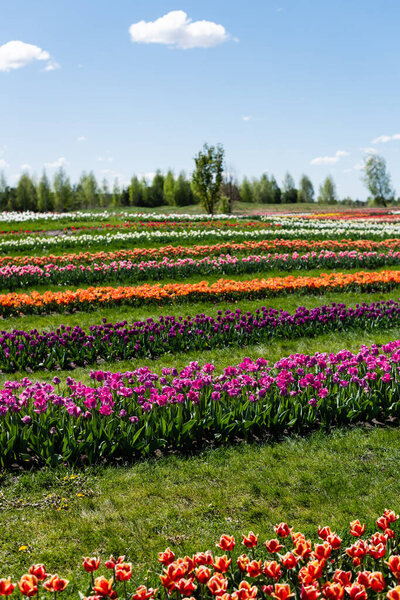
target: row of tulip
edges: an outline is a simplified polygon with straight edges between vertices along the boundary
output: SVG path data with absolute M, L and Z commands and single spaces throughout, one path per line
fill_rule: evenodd
M 216 257 L 207 256 L 201 259 L 185 258 L 170 259 L 166 257 L 161 261 L 143 261 L 136 263 L 126 260 L 85 264 L 68 264 L 64 266 L 49 262 L 42 267 L 32 264 L 20 266 L 10 265 L 0 267 L 0 288 L 6 288 L 13 290 L 23 287 L 45 284 L 66 285 L 95 284 L 113 281 L 134 283 L 139 281 L 186 278 L 198 275 L 238 275 L 268 271 L 282 271 L 343 268 L 347 269 L 362 268 L 372 269 L 400 264 L 400 250 L 388 253 L 345 251 L 336 253 L 328 250 L 319 253 L 313 252 L 304 253 L 255 255 L 243 257 L 220 255 Z
M 143 260 L 159 260 L 163 258 L 179 258 L 211 256 L 234 253 L 238 255 L 246 255 L 256 252 L 268 252 L 283 253 L 329 251 L 333 252 L 346 251 L 391 253 L 400 249 L 400 239 L 390 239 L 382 241 L 362 240 L 287 240 L 273 239 L 275 240 L 247 241 L 239 243 L 231 242 L 209 245 L 173 246 L 125 249 L 110 251 L 67 253 L 60 255 L 53 255 L 35 256 L 25 255 L 0 257 L 0 266 L 27 265 L 43 266 L 51 263 L 59 265 L 77 264 L 89 264 L 97 261 L 108 262 L 118 260 L 129 260 L 134 263 Z
M 359 237 L 363 234 L 367 237 L 399 237 L 400 231 L 400 219 L 395 219 L 390 222 L 382 222 L 382 220 L 376 220 L 359 218 L 342 220 L 338 219 L 311 219 L 296 216 L 266 215 L 260 218 L 270 225 L 277 226 L 284 231 L 296 228 L 305 234 L 307 231 L 311 236 L 326 235 L 337 237 Z
M 88 463 L 119 458 L 131 460 L 135 457 L 148 455 L 157 450 L 192 450 L 207 442 L 220 443 L 255 435 L 280 434 L 288 430 L 301 433 L 316 427 L 328 428 L 356 422 L 400 418 L 400 339 L 382 346 L 362 347 L 356 354 L 344 349 L 336 354 L 318 353 L 313 356 L 298 354 L 282 359 L 270 367 L 267 360 L 245 358 L 237 367 L 229 366 L 220 375 L 214 374 L 215 366 L 209 362 L 202 367 L 194 361 L 179 372 L 174 368 L 163 368 L 161 377 L 145 366 L 126 373 L 95 371 L 89 373 L 94 383 L 86 384 L 67 376 L 63 390 L 59 378 L 53 378 L 53 384 L 34 382 L 28 379 L 6 382 L 0 393 L 1 426 L 0 431 L 0 465 L 4 467 L 19 461 L 41 464 L 79 463 L 84 459 Z
M 367 292 L 389 290 L 393 289 L 400 284 L 400 271 L 385 270 L 378 272 L 366 272 L 344 273 L 340 272 L 324 273 L 318 276 L 296 276 L 273 277 L 266 279 L 238 280 L 221 279 L 211 284 L 206 281 L 195 283 L 145 284 L 138 286 L 116 287 L 89 287 L 85 289 L 69 290 L 55 292 L 51 291 L 39 292 L 0 294 L 0 315 L 4 317 L 12 315 L 17 316 L 24 314 L 37 314 L 67 310 L 96 310 L 100 307 L 125 304 L 137 306 L 154 302 L 160 305 L 173 302 L 220 301 L 234 301 L 242 299 L 259 299 L 292 293 L 319 294 L 329 291 L 350 291 L 354 290 Z
M 219 214 L 213 215 L 204 214 L 172 213 L 141 213 L 125 211 L 112 211 L 105 210 L 92 212 L 88 211 L 58 212 L 6 211 L 0 212 L 0 222 L 7 223 L 11 223 L 45 221 L 92 221 L 96 220 L 103 221 L 112 220 L 116 218 L 124 220 L 159 221 L 190 221 L 216 220 L 231 220 L 248 219 L 246 215 Z M 256 219 L 261 218 L 257 215 L 252 215 L 251 218 Z
M 135 583 L 134 566 L 123 556 L 111 556 L 104 561 L 104 574 L 100 574 L 101 560 L 100 556 L 84 557 L 81 564 L 82 573 L 87 572 L 87 589 L 78 593 L 82 600 L 122 599 L 127 600 L 155 600 L 172 597 L 187 600 L 255 600 L 260 599 L 288 600 L 293 597 L 299 600 L 342 600 L 346 597 L 352 600 L 364 600 L 379 598 L 400 600 L 400 561 L 397 527 L 398 514 L 387 508 L 376 520 L 374 533 L 366 535 L 366 524 L 357 519 L 352 521 L 348 530 L 341 536 L 327 525 L 318 527 L 318 539 L 314 543 L 301 532 L 296 532 L 285 521 L 274 526 L 274 536 L 261 544 L 259 535 L 251 531 L 238 543 L 233 535 L 223 534 L 215 545 L 217 550 L 200 551 L 190 556 L 178 557 L 169 547 L 158 553 L 159 569 L 148 571 L 146 585 Z M 80 587 L 57 575 L 50 575 L 42 562 L 30 566 L 27 573 L 14 583 L 11 577 L 0 579 L 0 596 L 10 596 L 16 588 L 23 597 L 33 597 L 48 592 L 56 597 L 58 592 L 76 593 Z M 159 587 L 150 588 L 149 583 Z
M 151 231 L 147 230 L 98 234 L 60 235 L 55 236 L 37 235 L 22 236 L 15 239 L 0 239 L 0 251 L 4 253 L 12 251 L 22 251 L 35 249 L 42 251 L 53 248 L 72 248 L 82 246 L 108 246 L 113 245 L 147 243 L 145 244 L 181 242 L 195 243 L 202 240 L 222 241 L 233 240 L 253 240 L 274 239 L 278 237 L 282 239 L 296 239 L 301 238 L 318 240 L 328 238 L 344 239 L 364 239 L 368 237 L 376 240 L 400 237 L 400 224 L 392 225 L 372 224 L 368 227 L 349 227 L 345 226 L 329 227 L 305 227 L 299 222 L 278 228 L 265 226 L 260 229 L 253 228 L 248 230 L 240 229 L 194 229 L 184 228 L 180 230 L 155 230 Z
M 292 339 L 306 336 L 310 337 L 327 332 L 355 329 L 372 330 L 400 326 L 400 302 L 392 301 L 358 305 L 354 308 L 341 304 L 324 305 L 309 309 L 300 306 L 292 315 L 286 311 L 262 307 L 254 312 L 230 311 L 219 311 L 216 317 L 200 314 L 193 317 L 160 316 L 156 321 L 150 318 L 129 324 L 125 321 L 108 324 L 104 318 L 103 324 L 91 326 L 88 333 L 79 326 L 72 327 L 63 325 L 55 331 L 0 331 L 0 369 L 5 372 L 58 368 L 65 369 L 94 364 L 99 358 L 111 361 L 124 360 L 143 357 L 156 358 L 166 353 L 175 354 L 186 352 L 264 343 L 274 338 Z

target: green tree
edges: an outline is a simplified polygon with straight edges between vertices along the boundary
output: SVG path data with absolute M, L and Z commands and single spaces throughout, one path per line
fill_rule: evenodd
M 161 206 L 165 204 L 164 193 L 164 177 L 158 169 L 152 181 L 151 187 L 150 185 L 149 190 L 149 205 L 153 207 L 157 206 Z
M 143 187 L 137 176 L 133 176 L 130 183 L 129 188 L 129 204 L 132 206 L 143 206 Z
M 175 206 L 175 179 L 172 171 L 169 170 L 164 180 L 163 192 L 166 203 L 171 206 Z
M 247 203 L 255 202 L 254 201 L 254 189 L 252 184 L 245 176 L 240 187 L 240 193 L 241 201 Z
M 63 167 L 60 167 L 56 173 L 55 173 L 53 185 L 54 189 L 54 206 L 55 210 L 60 211 L 70 210 L 73 201 L 72 190 L 70 180 L 65 171 Z
M 86 177 L 84 184 L 83 192 L 84 192 L 85 203 L 88 208 L 92 209 L 98 206 L 98 184 L 95 176 L 92 170 Z
M 112 196 L 112 207 L 116 207 L 120 206 L 121 202 L 121 192 L 118 178 L 115 178 L 114 180 Z
M 272 203 L 275 204 L 280 204 L 282 201 L 282 192 L 274 176 L 272 174 L 270 181 L 271 195 Z
M 282 185 L 282 203 L 296 203 L 298 198 L 298 194 L 293 177 L 287 172 L 283 180 Z
M 327 176 L 322 185 L 320 185 L 319 190 L 318 202 L 324 204 L 336 204 L 338 200 L 337 197 L 336 186 L 332 177 L 333 176 Z
M 28 172 L 24 172 L 20 177 L 17 185 L 16 192 L 16 209 L 24 211 L 29 210 L 37 210 L 37 199 L 36 188 Z
M 273 203 L 273 199 L 272 192 L 271 183 L 267 174 L 263 173 L 259 181 L 256 181 L 254 186 L 255 198 L 256 203 L 261 204 L 268 204 Z
M 390 174 L 387 172 L 385 159 L 378 155 L 372 154 L 365 157 L 363 170 L 364 170 L 363 182 L 371 194 L 374 203 L 380 206 L 386 206 L 387 202 L 393 201 L 395 194 L 391 184 Z
M 0 210 L 6 210 L 7 208 L 8 203 L 9 187 L 8 187 L 6 178 L 3 171 L 0 174 Z
M 216 209 L 221 193 L 221 188 L 223 181 L 224 148 L 220 145 L 215 147 L 204 144 L 203 148 L 194 159 L 195 163 L 195 169 L 192 176 L 192 184 L 194 192 L 199 198 L 205 212 L 209 214 L 213 215 Z
M 187 179 L 184 172 L 182 171 L 175 182 L 174 189 L 174 202 L 176 206 L 185 206 L 193 204 L 195 200 L 190 182 Z
M 110 194 L 108 182 L 106 178 L 103 178 L 101 186 L 99 189 L 99 203 L 100 207 L 107 207 L 110 203 Z
M 38 210 L 41 212 L 45 212 L 53 210 L 53 197 L 49 180 L 45 171 L 45 169 L 39 182 L 37 190 L 38 206 Z
M 299 183 L 298 196 L 298 202 L 309 203 L 314 202 L 314 188 L 312 183 L 308 176 L 303 174 L 301 178 Z

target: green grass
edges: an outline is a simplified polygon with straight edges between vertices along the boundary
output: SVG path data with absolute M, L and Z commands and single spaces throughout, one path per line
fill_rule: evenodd
M 373 529 L 373 520 L 388 506 L 398 511 L 398 466 L 400 459 L 400 431 L 396 429 L 339 430 L 328 436 L 318 433 L 307 439 L 289 439 L 270 445 L 242 445 L 211 450 L 199 456 L 186 458 L 174 456 L 143 462 L 132 467 L 108 468 L 84 474 L 85 481 L 67 485 L 63 478 L 67 473 L 50 471 L 6 476 L 0 488 L 8 502 L 23 501 L 40 506 L 0 510 L 0 534 L 3 540 L 0 551 L 1 576 L 11 575 L 15 579 L 33 562 L 45 562 L 49 571 L 76 578 L 84 585 L 86 579 L 80 568 L 82 555 L 126 554 L 135 566 L 135 578 L 140 581 L 149 566 L 156 567 L 156 553 L 169 545 L 180 555 L 215 548 L 215 543 L 222 533 L 234 534 L 238 538 L 251 529 L 260 534 L 262 540 L 274 537 L 273 525 L 282 520 L 316 539 L 316 526 L 329 524 L 333 530 L 344 533 L 351 519 L 358 517 Z M 62 510 L 43 506 L 43 498 L 51 493 L 66 497 L 70 509 Z M 76 493 L 92 489 L 94 496 L 77 498 Z M 26 552 L 18 551 L 21 545 L 29 546 Z

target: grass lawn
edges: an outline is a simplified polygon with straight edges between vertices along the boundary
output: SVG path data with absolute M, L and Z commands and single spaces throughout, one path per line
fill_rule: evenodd
M 106 468 L 86 472 L 75 480 L 64 481 L 72 474 L 66 470 L 5 475 L 1 484 L 0 534 L 3 540 L 0 551 L 1 575 L 16 578 L 33 562 L 44 562 L 50 571 L 87 581 L 80 568 L 82 555 L 127 554 L 135 566 L 135 579 L 143 578 L 149 565 L 156 567 L 156 554 L 168 545 L 183 555 L 206 549 L 215 549 L 215 542 L 223 532 L 239 537 L 251 529 L 260 534 L 262 540 L 274 537 L 272 526 L 282 520 L 316 539 L 317 524 L 329 525 L 343 535 L 351 519 L 358 517 L 374 531 L 374 519 L 388 506 L 398 510 L 398 466 L 400 459 L 400 430 L 387 428 L 359 429 L 339 430 L 329 435 L 318 433 L 307 439 L 286 439 L 278 443 L 262 445 L 242 445 L 211 450 L 196 457 L 171 456 L 140 463 L 130 467 Z M 45 505 L 43 499 L 50 494 L 66 497 L 69 509 L 61 510 Z M 27 551 L 18 551 L 23 544 L 28 547 Z M 93 495 L 78 497 L 78 492 Z M 20 508 L 13 507 L 18 501 Z

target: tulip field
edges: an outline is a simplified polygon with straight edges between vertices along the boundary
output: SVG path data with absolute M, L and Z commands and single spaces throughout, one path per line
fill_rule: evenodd
M 0 222 L 0 596 L 50 598 L 157 600 L 400 600 L 399 473 L 400 450 L 400 215 L 391 210 L 226 215 L 138 213 L 126 211 L 55 213 L 1 213 Z

